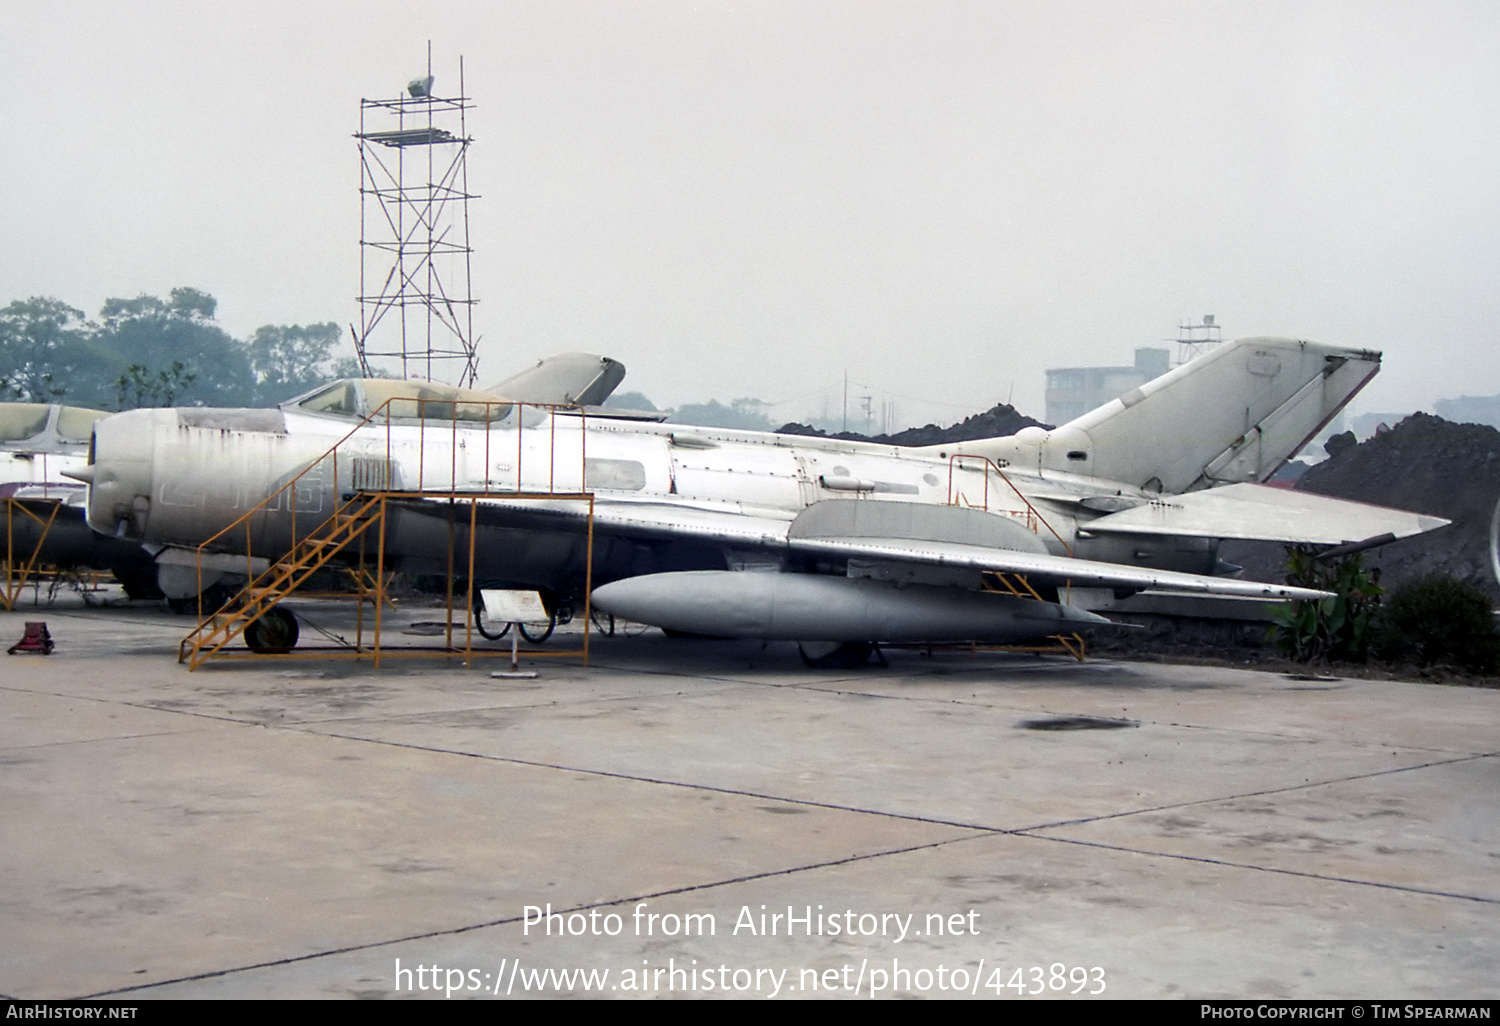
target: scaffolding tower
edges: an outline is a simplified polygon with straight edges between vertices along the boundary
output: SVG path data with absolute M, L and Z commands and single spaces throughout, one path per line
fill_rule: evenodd
M 1222 342 L 1221 327 L 1216 323 L 1214 314 L 1208 314 L 1203 317 L 1201 324 L 1185 323 L 1179 325 L 1179 335 L 1177 339 L 1177 351 L 1176 364 L 1181 365 L 1201 354 L 1218 346 Z
M 475 197 L 468 189 L 466 113 L 474 106 L 464 94 L 462 57 L 459 63 L 459 96 L 435 97 L 429 45 L 428 75 L 407 85 L 407 95 L 391 99 L 361 101 L 358 141 L 361 160 L 360 325 L 350 326 L 363 375 L 374 376 L 374 359 L 399 360 L 399 375 L 472 387 L 477 375 L 477 339 L 474 334 L 468 202 Z

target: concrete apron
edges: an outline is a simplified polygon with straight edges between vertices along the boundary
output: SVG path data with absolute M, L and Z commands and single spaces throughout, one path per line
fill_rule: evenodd
M 189 622 L 153 608 L 57 608 L 0 614 L 0 637 L 20 638 L 25 620 L 47 620 L 58 651 L 0 661 L 0 994 L 15 998 L 516 996 L 566 993 L 611 996 L 1002 996 L 1495 998 L 1500 957 L 1500 693 L 1462 688 L 1350 680 L 1311 682 L 1263 672 L 999 655 L 891 653 L 889 669 L 808 671 L 793 646 L 596 636 L 593 665 L 523 658 L 536 681 L 492 681 L 502 662 L 391 661 L 387 666 L 311 660 L 218 663 L 189 674 L 174 658 Z M 388 642 L 440 611 L 402 610 L 387 627 Z M 352 623 L 345 607 L 303 606 L 326 626 Z

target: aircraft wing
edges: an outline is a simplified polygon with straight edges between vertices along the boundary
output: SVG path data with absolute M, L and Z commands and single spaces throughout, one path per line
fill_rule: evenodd
M 962 569 L 1024 575 L 1034 582 L 1126 590 L 1167 589 L 1213 595 L 1271 599 L 1317 599 L 1328 593 L 1308 589 L 1078 559 L 1041 551 L 1026 551 L 949 539 L 858 535 L 799 534 L 792 519 L 754 515 L 733 507 L 595 499 L 594 534 L 648 540 L 689 540 L 720 544 L 729 549 L 868 560 L 876 563 Z M 577 501 L 490 498 L 482 502 L 480 517 L 487 524 L 525 529 L 569 525 L 581 530 L 586 522 L 587 506 Z M 920 507 L 918 523 L 991 516 L 955 507 Z
M 1451 523 L 1445 519 L 1323 496 L 1314 493 L 1243 483 L 1173 496 L 1101 517 L 1080 526 L 1089 532 L 1163 535 L 1333 545 L 1404 538 L 1439 528 Z

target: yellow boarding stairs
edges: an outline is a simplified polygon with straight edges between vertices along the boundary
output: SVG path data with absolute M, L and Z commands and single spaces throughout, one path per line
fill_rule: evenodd
M 1039 527 L 1044 526 L 1057 540 L 1067 554 L 1072 556 L 1072 548 L 994 461 L 987 457 L 955 453 L 949 459 L 948 505 L 974 507 L 961 491 L 955 489 L 955 471 L 979 461 L 984 472 L 982 502 L 979 508 L 990 510 L 990 474 L 995 474 L 1012 491 L 1025 507 L 1025 512 L 1021 519 L 1033 533 L 1040 534 Z M 982 577 L 984 590 L 1009 594 L 1017 598 L 1042 600 L 1025 575 L 988 571 Z M 1082 662 L 1086 654 L 1085 640 L 1078 632 L 1048 636 L 1058 644 L 1054 646 L 983 646 L 987 650 L 995 650 L 1046 653 L 1064 653 Z M 981 646 L 969 645 L 971 651 L 978 651 Z M 1007 511 L 1012 516 L 1018 516 L 1015 512 Z M 1069 584 L 1066 595 L 1072 592 Z
M 285 556 L 253 579 L 219 611 L 207 617 L 180 643 L 179 662 L 186 662 L 194 670 L 237 638 L 248 633 L 257 651 L 276 652 L 289 649 L 294 638 L 284 636 L 287 622 L 271 612 L 277 604 L 307 581 L 310 576 L 384 519 L 381 495 L 358 493 L 336 510 L 330 518 L 296 543 Z

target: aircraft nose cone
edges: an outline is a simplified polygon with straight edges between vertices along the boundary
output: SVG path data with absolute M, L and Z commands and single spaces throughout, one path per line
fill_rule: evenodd
M 78 474 L 90 478 L 88 521 L 93 529 L 103 534 L 126 537 L 143 536 L 152 490 L 152 445 L 158 413 L 171 411 L 135 410 L 106 418 L 96 423 L 91 450 L 93 463 Z

